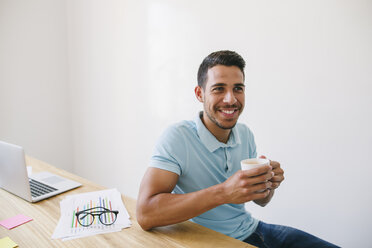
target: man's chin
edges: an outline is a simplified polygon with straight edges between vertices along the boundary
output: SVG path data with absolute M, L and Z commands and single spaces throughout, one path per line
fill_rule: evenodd
M 234 128 L 237 122 L 236 120 L 234 123 L 228 124 L 216 123 L 218 127 L 222 129 L 227 130 Z
M 220 118 L 220 121 L 218 118 L 214 118 L 218 116 L 214 115 L 216 116 L 209 115 L 211 114 L 207 111 L 202 112 L 207 114 L 206 115 L 211 122 L 212 122 L 218 127 L 224 130 L 229 130 L 235 127 L 236 124 L 238 120 L 238 118 L 234 118 L 228 119 Z

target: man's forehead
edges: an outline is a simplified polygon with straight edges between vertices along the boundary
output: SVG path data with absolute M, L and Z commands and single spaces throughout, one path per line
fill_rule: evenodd
M 236 66 L 231 66 L 217 65 L 213 67 L 208 69 L 207 79 L 207 83 L 209 86 L 213 85 L 217 83 L 231 83 L 231 82 L 235 84 L 244 84 L 244 76 L 240 69 Z
M 221 78 L 232 77 L 236 77 L 244 79 L 242 78 L 244 77 L 239 67 L 235 66 L 227 66 L 221 65 L 217 65 L 213 67 L 208 69 L 208 77 L 212 77 L 217 78 L 217 77 Z

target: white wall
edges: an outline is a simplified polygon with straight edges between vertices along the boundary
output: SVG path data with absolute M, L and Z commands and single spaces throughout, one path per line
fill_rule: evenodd
M 193 94 L 198 66 L 206 55 L 215 50 L 230 49 L 239 52 L 246 60 L 247 106 L 240 120 L 248 124 L 254 132 L 259 152 L 281 162 L 287 177 L 269 206 L 262 208 L 247 203 L 247 208 L 258 218 L 268 222 L 291 225 L 303 229 L 344 247 L 368 247 L 371 240 L 367 233 L 372 227 L 372 197 L 368 190 L 369 176 L 372 172 L 368 159 L 372 145 L 371 119 L 372 100 L 371 96 L 372 60 L 372 1 L 245 1 L 241 0 L 227 1 L 69 1 L 67 3 L 67 36 L 61 31 L 61 38 L 67 37 L 68 65 L 68 86 L 61 81 L 58 87 L 68 87 L 71 106 L 73 155 L 75 172 L 108 187 L 115 187 L 125 194 L 136 198 L 140 181 L 149 161 L 155 140 L 168 124 L 184 119 L 192 119 L 201 108 Z M 7 127 L 13 127 L 11 117 L 6 117 Z M 63 61 L 63 55 L 55 55 L 55 61 Z M 29 130 L 21 137 L 33 134 Z
M 62 168 L 69 170 L 73 169 L 71 122 L 67 80 L 68 76 L 67 69 L 67 43 L 66 2 L 59 0 L 35 0 L 31 1 L 9 0 L 0 0 L 0 140 L 24 146 L 26 153 Z
M 267 154 L 281 162 L 286 172 L 286 179 L 273 202 L 266 208 L 254 207 L 250 203 L 249 207 L 255 215 L 270 222 L 285 223 L 301 228 L 345 247 L 369 247 L 372 240 L 369 236 L 372 218 L 372 195 L 366 192 L 372 170 L 368 163 L 372 145 L 372 133 L 370 128 L 372 124 L 372 34 L 371 30 L 372 18 L 372 2 L 362 1 L 310 1 L 306 4 L 297 2 L 291 4 L 257 5 L 247 11 L 246 28 L 247 34 L 253 34 L 247 38 L 245 51 L 248 59 L 248 102 L 244 120 L 251 126 L 255 133 L 260 153 Z

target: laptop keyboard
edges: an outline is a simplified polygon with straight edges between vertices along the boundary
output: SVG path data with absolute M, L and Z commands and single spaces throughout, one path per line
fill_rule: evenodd
M 29 179 L 30 186 L 31 190 L 31 193 L 32 197 L 36 197 L 52 192 L 58 190 L 52 187 L 35 180 L 31 179 Z

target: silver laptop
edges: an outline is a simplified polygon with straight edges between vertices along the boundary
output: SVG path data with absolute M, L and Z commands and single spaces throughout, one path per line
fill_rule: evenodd
M 0 187 L 7 191 L 16 195 L 30 202 L 36 202 L 53 196 L 80 186 L 82 185 L 79 183 L 62 177 L 48 172 L 42 172 L 33 174 L 28 177 L 27 168 L 25 162 L 25 158 L 24 149 L 19 146 L 0 141 Z

